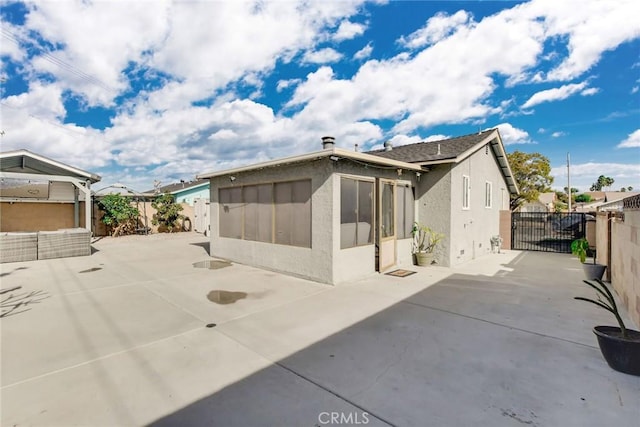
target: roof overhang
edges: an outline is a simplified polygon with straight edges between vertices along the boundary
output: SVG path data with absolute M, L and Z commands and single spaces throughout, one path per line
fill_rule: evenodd
M 262 169 L 267 168 L 284 166 L 292 164 L 316 160 L 324 158 L 331 158 L 334 160 L 346 159 L 361 163 L 399 169 L 424 172 L 426 169 L 421 165 L 394 160 L 368 154 L 336 148 L 332 148 L 305 154 L 277 159 L 247 166 L 196 175 L 198 179 L 206 179 Z
M 188 186 L 190 187 L 180 188 L 178 189 L 170 192 L 170 194 L 175 194 L 183 192 L 192 190 L 196 190 L 202 187 L 204 187 L 210 185 L 210 184 L 207 180 L 207 182 L 200 183 L 196 185 Z
M 31 152 L 27 150 L 18 150 L 0 153 L 0 171 L 4 173 L 32 175 L 40 175 L 44 178 L 57 180 L 57 177 L 70 177 L 78 179 L 87 180 L 91 183 L 95 183 L 100 181 L 101 177 L 91 173 L 62 163 Z
M 510 167 L 508 160 L 501 137 L 498 130 L 494 128 L 494 131 L 490 133 L 483 139 L 466 151 L 454 158 L 422 162 L 418 163 L 421 165 L 426 166 L 451 163 L 459 163 L 467 158 L 486 145 L 489 144 L 501 170 L 511 194 L 519 194 L 519 190 Z

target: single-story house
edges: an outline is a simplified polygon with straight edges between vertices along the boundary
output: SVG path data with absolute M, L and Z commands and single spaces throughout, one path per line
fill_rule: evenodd
M 193 206 L 196 199 L 209 199 L 210 187 L 209 180 L 199 179 L 191 181 L 186 181 L 182 180 L 178 183 L 175 183 L 144 192 L 150 194 L 164 194 L 166 193 L 174 195 L 176 203 L 184 203 Z
M 555 211 L 556 197 L 556 192 L 547 192 L 545 193 L 540 193 L 537 200 L 529 202 L 523 203 L 517 210 L 518 212 L 525 213 L 547 213 Z
M 393 147 L 387 142 L 384 149 L 364 153 L 336 148 L 334 138 L 323 137 L 323 150 L 232 169 L 201 174 L 197 178 L 210 180 L 210 255 L 331 284 L 344 282 L 412 263 L 411 245 L 413 224 L 417 221 L 445 235 L 435 259 L 442 265 L 453 266 L 491 252 L 491 237 L 499 234 L 500 210 L 509 210 L 509 194 L 518 192 L 498 129 L 491 130 L 445 140 Z
M 26 150 L 18 150 L 0 153 L 0 208 L 2 213 L 0 217 L 0 232 L 51 231 L 61 229 L 82 227 L 90 231 L 92 222 L 91 185 L 101 180 L 100 176 Z

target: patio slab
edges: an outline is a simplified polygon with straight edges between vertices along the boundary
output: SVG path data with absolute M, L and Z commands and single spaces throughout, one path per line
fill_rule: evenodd
M 332 287 L 238 264 L 214 270 L 193 267 L 193 263 L 208 260 L 206 237 L 193 233 L 103 239 L 94 243 L 91 257 L 2 264 L 2 289 L 18 286 L 44 292 L 47 297 L 24 312 L 0 319 L 2 338 L 2 378 L 1 425 L 220 425 L 224 426 L 327 425 L 336 415 L 345 424 L 390 425 L 534 425 L 635 425 L 640 405 L 640 378 L 613 372 L 602 359 L 591 329 L 596 323 L 612 324 L 609 314 L 572 299 L 573 295 L 589 295 L 577 260 L 565 255 L 511 252 L 489 255 L 454 269 L 439 267 L 409 267 L 418 273 L 402 278 L 378 274 L 360 281 Z M 247 293 L 246 297 L 225 305 L 208 301 L 207 294 L 215 289 Z

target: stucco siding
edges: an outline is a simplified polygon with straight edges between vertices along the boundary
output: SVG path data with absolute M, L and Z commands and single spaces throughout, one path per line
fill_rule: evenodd
M 416 198 L 418 206 L 417 221 L 445 235 L 443 240 L 437 249 L 434 259 L 441 265 L 446 266 L 450 266 L 450 259 L 451 235 L 450 231 L 451 225 L 451 184 L 450 165 L 446 164 L 432 168 L 428 173 L 422 173 L 416 191 Z
M 193 207 L 195 199 L 203 198 L 204 199 L 209 199 L 210 189 L 206 185 L 195 188 L 191 188 L 180 191 L 173 192 L 177 203 L 185 203 Z
M 333 189 L 332 182 L 329 178 L 332 168 L 327 159 L 318 161 L 236 174 L 232 182 L 228 176 L 211 178 L 210 193 L 210 217 L 211 237 L 210 252 L 212 256 L 282 272 L 326 283 L 333 283 L 333 275 L 331 269 L 333 238 L 331 231 L 333 224 L 331 202 Z M 311 179 L 311 225 L 312 229 L 311 240 L 311 248 L 306 248 L 229 238 L 219 237 L 219 210 L 218 189 L 227 187 L 297 180 Z
M 491 149 L 482 148 L 453 167 L 451 173 L 451 238 L 450 265 L 454 266 L 489 253 L 491 249 L 490 240 L 492 236 L 499 234 L 500 210 L 505 207 L 506 189 L 506 183 Z M 463 178 L 464 174 L 470 178 L 469 209 L 463 209 Z M 486 207 L 486 182 L 491 182 L 491 207 Z

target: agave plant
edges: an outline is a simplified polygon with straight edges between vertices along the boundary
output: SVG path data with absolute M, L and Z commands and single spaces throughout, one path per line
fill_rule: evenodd
M 574 299 L 589 302 L 598 306 L 610 312 L 615 316 L 620 328 L 622 337 L 624 338 L 628 338 L 627 329 L 620 315 L 614 298 L 612 293 L 602 281 L 598 279 L 595 279 L 596 284 L 590 282 L 586 280 L 582 281 L 597 291 L 597 300 L 583 297 L 574 297 Z

